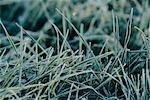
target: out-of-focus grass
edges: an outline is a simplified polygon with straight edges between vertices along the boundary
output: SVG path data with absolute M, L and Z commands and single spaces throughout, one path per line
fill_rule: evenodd
M 137 0 L 35 0 L 1 0 L 0 3 L 0 46 L 0 99 L 21 99 L 25 100 L 36 99 L 69 99 L 82 100 L 87 99 L 91 100 L 102 99 L 107 99 L 114 100 L 112 99 L 143 100 L 149 100 L 150 90 L 150 73 L 149 69 L 150 63 L 150 4 L 148 0 L 143 1 Z
M 63 27 L 62 20 L 61 16 L 57 13 L 56 8 L 59 9 L 64 12 L 64 13 L 71 22 L 76 26 L 79 31 L 80 27 L 80 24 L 83 23 L 84 25 L 84 32 L 85 36 L 88 36 L 87 42 L 88 41 L 93 43 L 93 48 L 98 49 L 102 48 L 101 47 L 101 42 L 105 42 L 105 39 L 97 39 L 93 38 L 98 36 L 97 35 L 101 37 L 101 35 L 113 35 L 113 31 L 112 24 L 113 24 L 112 17 L 112 9 L 116 20 L 116 15 L 118 19 L 119 29 L 119 34 L 120 38 L 119 39 L 122 45 L 124 45 L 123 41 L 125 36 L 127 20 L 129 18 L 129 14 L 132 7 L 133 9 L 133 21 L 132 26 L 136 26 L 138 27 L 145 32 L 146 31 L 148 31 L 150 19 L 149 17 L 150 15 L 149 0 L 142 1 L 134 0 L 100 0 L 36 0 L 36 2 L 33 0 L 1 0 L 0 3 L 1 14 L 0 15 L 3 22 L 11 32 L 11 34 L 17 34 L 19 29 L 16 27 L 15 22 L 17 22 L 26 29 L 31 31 L 33 32 L 37 32 L 41 31 L 50 36 L 52 38 L 46 39 L 43 40 L 47 41 L 51 41 L 51 43 L 45 45 L 49 46 L 52 45 L 54 46 L 56 37 L 55 33 L 48 21 L 48 20 L 52 20 L 61 30 L 65 29 L 65 27 Z M 131 38 L 128 47 L 132 49 L 139 49 L 142 44 L 142 40 L 141 39 L 140 34 L 137 30 L 133 29 L 132 32 L 132 37 L 134 38 Z M 69 37 L 69 39 L 72 44 L 76 44 L 78 38 L 74 33 L 74 32 L 69 25 L 65 26 L 70 28 L 71 34 Z M 89 36 L 90 33 L 90 38 Z M 75 40 L 73 39 L 76 38 Z

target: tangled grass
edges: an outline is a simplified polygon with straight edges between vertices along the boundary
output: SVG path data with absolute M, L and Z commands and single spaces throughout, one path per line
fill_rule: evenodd
M 148 100 L 150 97 L 150 42 L 150 37 L 149 16 L 148 16 L 150 7 L 148 1 L 146 1 L 140 5 L 140 1 L 135 0 L 126 2 L 123 0 L 114 1 L 104 0 L 89 0 L 78 2 L 74 0 L 68 2 L 64 0 L 57 1 L 47 0 L 36 0 L 38 1 L 28 0 L 27 2 L 18 0 L 2 0 L 0 3 L 2 11 L 0 25 L 1 32 L 0 37 L 0 97 L 1 100 L 9 99 L 30 100 L 46 100 L 44 99 L 53 100 L 61 99 L 68 100 L 97 100 L 101 99 L 114 100 L 124 99 L 129 100 Z M 7 10 L 10 11 L 10 17 L 5 18 L 7 14 L 4 8 L 8 6 L 14 6 L 12 10 Z M 136 6 L 131 9 L 130 14 L 125 13 L 133 4 Z M 23 13 L 22 15 L 15 14 L 19 8 Z M 112 7 L 113 11 L 108 11 Z M 124 19 L 128 19 L 125 24 Z M 54 10 L 55 5 L 58 9 Z M 123 31 L 125 27 L 127 31 Z M 28 5 L 33 4 L 32 7 Z M 61 8 L 65 10 L 60 11 Z M 126 11 L 125 8 L 129 8 Z M 44 22 L 38 22 L 42 20 Z

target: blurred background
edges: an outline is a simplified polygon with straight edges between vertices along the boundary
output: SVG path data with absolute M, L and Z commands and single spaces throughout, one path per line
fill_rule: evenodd
M 133 27 L 136 26 L 146 33 L 150 32 L 150 0 L 0 0 L 0 18 L 3 23 L 7 29 L 10 35 L 17 36 L 20 32 L 20 28 L 15 24 L 17 23 L 22 26 L 25 30 L 29 31 L 34 38 L 39 38 L 40 35 L 41 37 L 40 43 L 46 48 L 50 46 L 56 47 L 56 42 L 57 36 L 55 30 L 51 24 L 50 21 L 54 23 L 60 30 L 64 34 L 66 33 L 66 29 L 69 29 L 69 35 L 67 39 L 70 44 L 74 50 L 78 49 L 78 44 L 79 38 L 75 32 L 69 24 L 65 20 L 64 22 L 62 16 L 56 9 L 60 10 L 76 27 L 80 32 L 81 30 L 85 38 L 88 42 L 92 44 L 92 48 L 95 54 L 102 48 L 102 44 L 108 39 L 109 40 L 108 47 L 113 48 L 114 43 L 113 36 L 114 38 L 113 29 L 113 13 L 118 25 L 118 31 L 120 44 L 123 46 L 126 32 L 127 28 L 127 24 L 130 16 L 131 9 L 133 8 L 133 13 L 132 32 L 130 41 L 128 47 L 130 49 L 139 49 L 142 44 L 142 40 L 139 31 Z M 0 28 L 0 41 L 1 39 L 0 46 L 3 47 L 9 44 L 7 40 L 6 41 L 5 35 L 1 26 Z M 60 36 L 60 44 L 62 40 Z M 17 42 L 16 38 L 13 40 Z

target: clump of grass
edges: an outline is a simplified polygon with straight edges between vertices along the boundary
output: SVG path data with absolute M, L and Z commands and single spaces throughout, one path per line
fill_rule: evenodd
M 113 32 L 114 36 L 102 35 L 103 38 L 106 42 L 102 46 L 102 48 L 97 55 L 95 55 L 91 45 L 87 40 L 88 37 L 83 32 L 84 28 L 83 23 L 80 27 L 80 32 L 61 11 L 57 10 L 59 14 L 61 14 L 63 21 L 63 32 L 59 29 L 57 25 L 50 20 L 49 21 L 50 25 L 54 28 L 56 35 L 56 47 L 51 47 L 51 46 L 47 48 L 40 44 L 43 37 L 43 32 L 39 32 L 35 37 L 34 33 L 23 28 L 21 25 L 17 24 L 16 25 L 19 29 L 19 34 L 13 37 L 9 33 L 2 21 L 1 24 L 1 29 L 3 29 L 5 34 L 8 40 L 11 46 L 0 48 L 1 52 L 0 53 L 0 99 L 21 99 L 25 100 L 30 99 L 69 99 L 67 100 L 74 99 L 76 100 L 81 99 L 116 99 L 139 100 L 144 100 L 149 99 L 150 86 L 149 57 L 149 38 L 140 29 L 136 27 L 143 35 L 143 44 L 140 50 L 132 50 L 128 49 L 128 45 L 132 32 L 133 9 L 131 12 L 127 26 L 126 36 L 123 47 L 119 40 L 119 23 L 117 17 L 113 16 Z M 68 41 L 70 30 L 67 26 L 69 24 L 77 35 L 78 45 L 77 50 L 74 50 Z M 92 36 L 89 38 L 98 38 Z M 113 45 L 110 43 L 113 42 Z M 62 42 L 60 41 L 62 38 Z

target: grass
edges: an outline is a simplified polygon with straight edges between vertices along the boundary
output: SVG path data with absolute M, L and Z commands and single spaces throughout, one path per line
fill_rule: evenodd
M 150 51 L 149 20 L 148 11 L 149 13 L 149 5 L 148 0 L 140 4 L 140 0 L 127 1 L 126 3 L 122 0 L 117 1 L 89 0 L 78 2 L 74 0 L 70 1 L 64 1 L 38 0 L 35 2 L 32 0 L 26 2 L 17 0 L 2 0 L 0 3 L 0 11 L 2 11 L 0 23 L 0 38 L 1 42 L 0 47 L 0 99 L 3 100 L 7 99 L 30 100 L 34 99 L 45 100 L 45 99 L 52 100 L 62 100 L 97 100 L 101 99 L 116 100 L 122 99 L 131 100 L 148 100 L 150 97 L 150 73 L 149 69 L 150 63 Z M 13 6 L 11 4 L 15 4 L 10 11 L 9 17 L 6 17 L 7 14 L 5 8 Z M 18 14 L 15 15 L 17 9 L 21 9 L 18 11 L 23 11 L 20 18 Z M 107 9 L 108 5 L 111 5 L 113 9 Z M 130 9 L 130 11 L 126 11 L 122 11 L 126 8 Z M 23 5 L 23 10 L 19 7 Z M 40 21 L 40 20 L 44 20 L 44 24 Z M 29 7 L 28 4 L 34 4 Z M 125 27 L 127 31 L 123 31 Z M 127 6 L 133 7 L 131 9 Z M 140 21 L 137 19 L 140 18 Z

